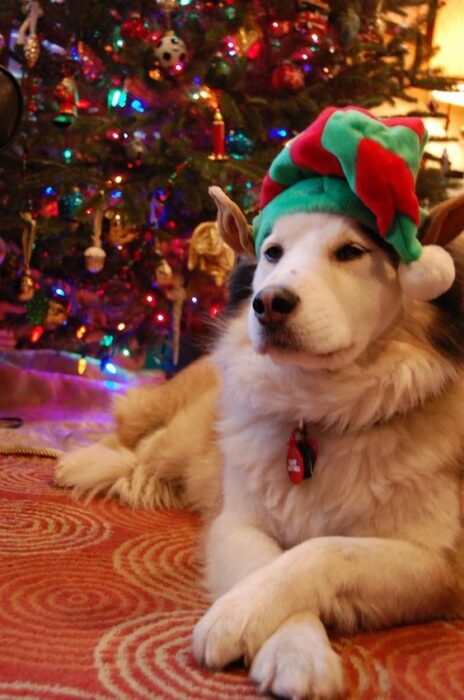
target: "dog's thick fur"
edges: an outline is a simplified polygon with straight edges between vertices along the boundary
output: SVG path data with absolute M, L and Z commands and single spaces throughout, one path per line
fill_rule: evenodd
M 300 298 L 296 310 L 276 328 L 262 325 L 248 302 L 228 324 L 212 356 L 201 360 L 161 387 L 132 390 L 116 404 L 117 435 L 102 443 L 65 457 L 57 468 L 57 483 L 74 488 L 77 494 L 114 494 L 133 506 L 189 505 L 209 514 L 205 544 L 205 581 L 215 601 L 194 630 L 194 653 L 199 662 L 218 669 L 243 656 L 259 689 L 290 698 L 334 698 L 344 690 L 340 659 L 331 648 L 325 626 L 346 632 L 443 617 L 462 616 L 464 611 L 462 530 L 460 501 L 464 448 L 464 317 L 463 312 L 464 236 L 448 247 L 454 258 L 458 276 L 452 289 L 433 303 L 403 300 L 393 257 L 348 219 L 330 214 L 299 214 L 281 218 L 263 249 L 282 245 L 284 255 L 276 262 L 261 254 L 254 278 L 254 294 L 270 284 L 292 288 Z M 287 441 L 300 418 L 321 446 L 313 478 L 294 486 L 286 471 Z M 246 221 L 224 198 L 218 203 L 225 239 L 248 248 Z M 347 259 L 336 251 L 353 244 L 363 252 Z

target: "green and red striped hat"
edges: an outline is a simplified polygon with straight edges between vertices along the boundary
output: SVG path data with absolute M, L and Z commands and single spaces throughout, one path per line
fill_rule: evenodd
M 263 182 L 260 199 L 260 212 L 252 224 L 257 254 L 277 219 L 285 215 L 300 212 L 326 211 L 349 216 L 369 227 L 393 247 L 400 257 L 399 279 L 404 291 L 416 299 L 427 300 L 437 297 L 450 287 L 454 279 L 454 264 L 447 252 L 437 246 L 420 246 L 419 231 L 426 214 L 420 209 L 415 190 L 415 182 L 427 136 L 422 119 L 412 117 L 378 118 L 361 108 L 351 106 L 340 109 L 333 107 L 325 109 L 307 129 L 290 141 L 274 160 Z

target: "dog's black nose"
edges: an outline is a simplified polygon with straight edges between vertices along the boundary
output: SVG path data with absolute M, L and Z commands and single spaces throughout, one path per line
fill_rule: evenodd
M 272 285 L 264 288 L 254 296 L 252 304 L 253 309 L 260 323 L 267 325 L 274 324 L 283 321 L 296 307 L 300 299 L 296 294 L 287 288 L 276 285 Z

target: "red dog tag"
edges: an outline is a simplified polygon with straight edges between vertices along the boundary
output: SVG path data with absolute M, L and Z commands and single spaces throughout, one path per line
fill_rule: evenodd
M 298 427 L 293 430 L 288 442 L 287 463 L 287 469 L 289 477 L 294 484 L 298 484 L 304 479 L 308 479 L 312 477 L 318 453 L 319 447 L 316 440 L 306 435 L 304 428 Z

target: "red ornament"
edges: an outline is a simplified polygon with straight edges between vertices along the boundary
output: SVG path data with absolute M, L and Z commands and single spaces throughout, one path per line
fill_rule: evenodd
M 302 89 L 305 84 L 305 76 L 303 71 L 296 65 L 288 61 L 286 61 L 274 70 L 271 77 L 271 83 L 273 90 L 277 91 L 286 90 L 296 92 Z
M 124 39 L 145 40 L 149 36 L 150 32 L 145 26 L 138 12 L 132 12 L 129 17 L 121 26 L 121 35 Z
M 76 82 L 72 76 L 70 71 L 65 67 L 63 70 L 64 75 L 62 79 L 55 89 L 54 93 L 54 97 L 59 106 L 59 112 L 53 121 L 56 126 L 66 127 L 73 123 L 77 115 L 77 105 L 79 98 Z

